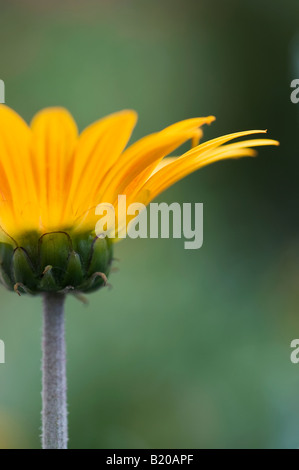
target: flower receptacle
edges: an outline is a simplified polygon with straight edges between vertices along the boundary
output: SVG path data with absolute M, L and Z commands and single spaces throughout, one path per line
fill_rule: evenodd
M 72 234 L 62 231 L 43 233 L 40 237 L 35 233 L 28 232 L 19 238 L 20 242 L 18 243 L 11 239 L 0 242 L 0 283 L 10 290 L 14 290 L 19 293 L 29 293 L 34 295 L 46 292 L 56 292 L 85 293 L 94 291 L 105 285 L 109 274 L 112 261 L 112 241 L 107 238 L 99 238 L 89 233 Z

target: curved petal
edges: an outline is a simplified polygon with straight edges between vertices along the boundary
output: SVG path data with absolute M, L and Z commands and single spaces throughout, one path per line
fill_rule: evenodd
M 69 202 L 73 207 L 77 206 L 76 199 L 80 200 L 80 204 L 77 210 L 89 204 L 88 201 L 92 201 L 102 183 L 103 179 L 109 170 L 114 164 L 127 144 L 137 120 L 137 114 L 131 110 L 125 110 L 110 115 L 94 123 L 86 128 L 80 135 L 74 158 L 74 166 L 69 197 Z
M 143 172 L 145 179 L 148 175 L 146 168 L 153 169 L 154 165 L 189 139 L 197 139 L 202 133 L 197 129 L 204 124 L 209 124 L 215 120 L 214 115 L 202 118 L 194 118 L 182 121 L 172 125 L 159 132 L 152 134 L 141 139 L 126 149 L 107 176 L 101 189 L 100 200 L 104 197 L 106 201 L 113 201 L 117 194 L 124 194 L 125 189 L 139 174 Z
M 150 177 L 140 189 L 136 196 L 136 200 L 147 204 L 163 191 L 178 181 L 194 171 L 209 164 L 222 159 L 233 158 L 238 158 L 244 156 L 255 156 L 256 152 L 251 147 L 255 146 L 274 145 L 279 145 L 278 141 L 267 139 L 255 139 L 235 143 L 228 145 L 220 146 L 216 149 L 212 146 L 208 145 L 211 141 L 206 144 L 202 144 L 171 162 L 155 173 Z M 238 133 L 237 137 L 251 133 L 251 131 L 248 132 Z M 265 132 L 263 131 L 254 131 L 257 132 Z
M 41 219 L 46 228 L 52 228 L 61 223 L 65 223 L 63 215 L 64 204 L 66 196 L 70 183 L 73 154 L 78 137 L 77 126 L 70 113 L 64 108 L 55 107 L 53 108 L 46 108 L 35 115 L 31 123 L 31 127 L 33 136 L 33 154 L 36 183 L 40 200 L 41 214 Z
M 20 220 L 21 209 L 28 200 L 36 200 L 37 195 L 35 186 L 33 180 L 32 167 L 30 164 L 30 155 L 31 133 L 30 129 L 23 119 L 14 111 L 5 105 L 0 104 L 0 196 L 2 209 L 1 212 L 0 223 L 4 228 L 10 224 L 17 225 L 25 222 L 25 220 Z M 6 216 L 2 217 L 5 210 Z M 5 223 L 2 221 L 5 217 Z

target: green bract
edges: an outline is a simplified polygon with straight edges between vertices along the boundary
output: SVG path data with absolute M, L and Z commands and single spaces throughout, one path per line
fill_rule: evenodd
M 8 236 L 0 242 L 0 282 L 10 290 L 14 290 L 19 293 L 28 293 L 34 295 L 44 292 L 55 292 L 86 293 L 94 291 L 105 285 L 112 261 L 112 241 L 108 238 L 98 238 L 89 233 L 71 235 L 67 232 L 59 231 L 44 234 L 40 236 L 34 232 L 26 233 L 21 237 L 18 244 Z

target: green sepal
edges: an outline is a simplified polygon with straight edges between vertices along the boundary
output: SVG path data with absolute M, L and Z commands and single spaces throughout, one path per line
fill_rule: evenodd
M 100 272 L 104 273 L 108 275 L 110 260 L 111 260 L 108 247 L 108 243 L 109 243 L 107 238 L 100 238 L 96 237 L 93 242 L 91 253 L 91 257 L 90 262 L 88 268 L 87 275 L 90 276 L 96 272 Z
M 0 281 L 3 285 L 5 287 L 9 290 L 13 290 L 13 283 L 11 279 L 2 267 L 1 265 L 0 270 Z
M 53 274 L 53 270 L 52 266 L 47 266 L 45 269 L 44 273 L 43 273 L 38 285 L 38 289 L 41 291 L 45 291 L 49 292 L 50 291 L 54 291 L 56 292 L 62 289 L 62 286 L 58 286 L 55 279 Z
M 80 285 L 83 281 L 83 274 L 81 262 L 80 257 L 76 252 L 72 251 L 69 256 L 65 273 L 62 284 L 65 286 L 72 286 L 74 287 Z
M 16 283 L 14 286 L 14 290 L 18 295 L 22 295 L 23 293 L 32 294 L 30 295 L 35 295 L 36 293 L 37 292 L 33 291 L 23 284 L 21 283 Z
M 106 282 L 103 276 L 101 275 L 105 273 L 100 272 L 96 272 L 91 275 L 85 282 L 78 287 L 78 290 L 82 292 L 92 292 L 106 285 Z
M 39 240 L 39 248 L 38 252 L 39 260 L 39 267 L 41 272 L 43 272 L 46 266 L 52 266 L 52 274 L 58 282 L 63 278 L 66 266 L 70 251 L 72 251 L 72 245 L 70 237 L 64 232 L 51 232 L 43 235 Z
M 11 274 L 11 260 L 13 255 L 14 249 L 14 248 L 11 243 L 6 243 L 0 242 L 0 265 L 7 275 L 10 276 Z
M 13 257 L 13 270 L 14 282 L 23 284 L 30 289 L 35 289 L 37 284 L 37 278 L 32 265 L 31 261 L 28 256 L 26 252 L 23 248 L 19 247 L 14 250 Z
M 91 257 L 91 249 L 93 245 L 95 237 L 90 234 L 87 236 L 83 234 L 79 234 L 73 237 L 74 250 L 80 255 L 80 256 L 82 267 L 85 272 L 86 270 L 87 272 Z
M 39 239 L 40 238 L 39 234 L 35 231 L 28 231 L 21 234 L 23 235 L 19 237 L 18 241 L 18 245 L 24 248 L 25 249 L 27 254 L 35 268 L 39 268 L 36 264 L 38 259 L 38 255 Z

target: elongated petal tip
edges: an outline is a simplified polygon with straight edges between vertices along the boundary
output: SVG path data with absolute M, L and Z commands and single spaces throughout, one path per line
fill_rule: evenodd
M 210 124 L 216 120 L 216 117 L 212 115 L 211 115 L 206 118 L 207 120 L 207 124 Z

